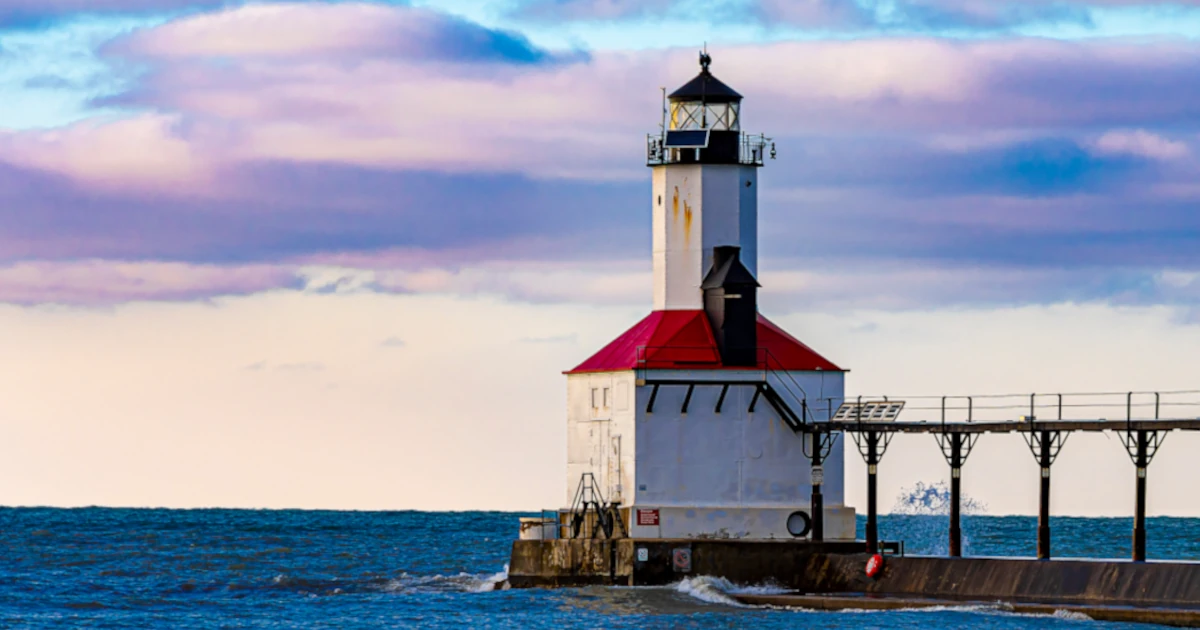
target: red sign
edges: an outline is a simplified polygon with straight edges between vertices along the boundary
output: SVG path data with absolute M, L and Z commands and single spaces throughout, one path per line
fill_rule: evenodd
M 637 509 L 637 526 L 659 526 L 659 509 Z

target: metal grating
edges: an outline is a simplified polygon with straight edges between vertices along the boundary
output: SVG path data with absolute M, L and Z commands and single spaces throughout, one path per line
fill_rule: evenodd
M 841 404 L 832 419 L 836 421 L 849 422 L 863 421 L 870 422 L 888 422 L 895 421 L 905 405 L 905 401 L 868 401 L 864 402 L 846 402 Z

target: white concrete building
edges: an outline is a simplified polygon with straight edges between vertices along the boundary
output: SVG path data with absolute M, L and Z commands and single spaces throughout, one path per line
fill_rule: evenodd
M 844 393 L 844 371 L 757 313 L 757 170 L 774 149 L 766 137 L 744 135 L 740 129 L 741 96 L 710 74 L 707 56 L 702 56 L 702 73 L 671 95 L 667 128 L 648 139 L 648 165 L 653 168 L 652 210 L 654 281 L 652 313 L 568 374 L 568 505 L 574 500 L 582 479 L 593 479 L 603 499 L 621 509 L 627 532 L 635 538 L 791 538 L 800 533 L 795 525 L 811 515 L 813 480 L 808 434 L 795 430 L 801 423 L 825 421 L 840 404 Z M 844 440 L 837 440 L 822 466 L 824 539 L 854 539 L 854 510 L 843 505 Z

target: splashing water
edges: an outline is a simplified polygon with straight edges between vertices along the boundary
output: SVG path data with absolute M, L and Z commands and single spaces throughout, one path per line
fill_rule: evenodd
M 906 552 L 919 554 L 944 555 L 948 553 L 948 531 L 951 494 L 947 482 L 926 483 L 919 482 L 914 486 L 903 489 L 892 510 L 892 516 L 889 520 L 889 527 L 881 528 L 881 537 L 904 539 Z M 985 514 L 988 508 L 985 504 L 964 495 L 961 499 L 961 512 L 964 516 L 962 523 L 964 553 L 971 554 L 971 546 L 972 516 Z
M 704 602 L 738 607 L 743 606 L 729 595 L 736 588 L 733 584 L 724 578 L 705 576 L 696 576 L 685 579 L 674 585 L 675 590 L 683 594 Z
M 735 584 L 725 578 L 706 576 L 688 577 L 672 586 L 677 592 L 708 603 L 740 607 L 744 605 L 736 601 L 733 596 L 738 595 L 766 595 L 787 593 L 791 591 L 776 584 L 768 582 L 761 584 L 748 586 Z
M 892 510 L 892 514 L 905 515 L 929 515 L 940 516 L 949 514 L 950 498 L 950 491 L 946 482 L 941 481 L 931 484 L 920 482 L 909 488 L 904 488 Z M 964 515 L 986 514 L 987 508 L 985 504 L 964 495 L 961 500 L 961 510 Z

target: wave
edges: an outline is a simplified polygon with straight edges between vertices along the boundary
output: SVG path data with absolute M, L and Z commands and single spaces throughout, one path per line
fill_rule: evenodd
M 479 593 L 507 589 L 507 564 L 503 570 L 493 574 L 472 574 L 464 572 L 453 575 L 416 575 L 405 572 L 394 578 L 384 577 L 361 579 L 318 578 L 279 573 L 264 586 L 268 589 L 276 589 L 320 596 L 365 591 L 420 594 L 425 593 Z M 251 590 L 264 587 L 261 582 L 257 585 L 233 583 L 226 586 L 226 590 Z
M 503 570 L 494 574 L 471 574 L 463 572 L 456 575 L 412 575 L 405 573 L 384 583 L 380 589 L 386 592 L 398 593 L 462 592 L 481 593 L 507 589 L 508 564 Z
M 671 586 L 680 593 L 707 603 L 738 607 L 748 607 L 734 599 L 738 595 L 762 595 L 783 594 L 791 591 L 770 582 L 756 585 L 738 585 L 722 577 L 704 576 L 695 576 L 683 580 Z

